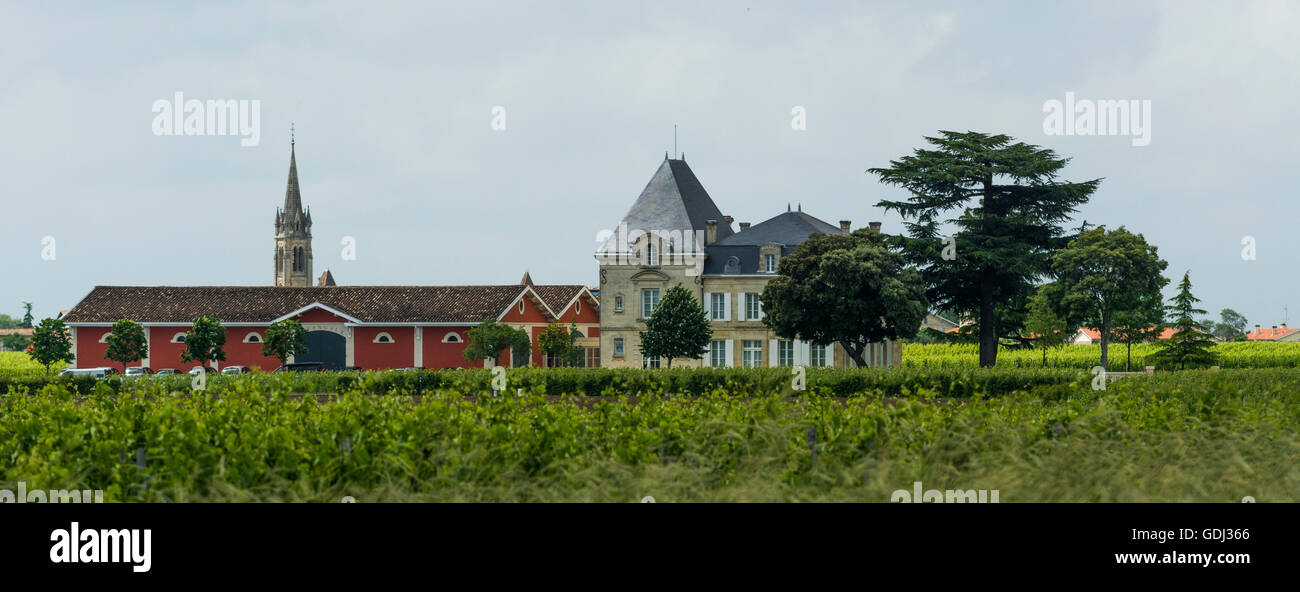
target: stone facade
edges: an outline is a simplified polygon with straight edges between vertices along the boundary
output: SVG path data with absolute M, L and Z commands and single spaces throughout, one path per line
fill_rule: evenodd
M 741 224 L 741 232 L 732 232 L 732 218 L 722 215 L 683 160 L 666 159 L 616 231 L 595 256 L 600 264 L 600 345 L 602 367 L 656 367 L 661 361 L 645 359 L 641 354 L 639 333 L 645 330 L 645 320 L 656 302 L 669 288 L 680 284 L 690 289 L 704 309 L 714 331 L 709 353 L 701 359 L 673 360 L 677 366 L 851 366 L 851 361 L 840 345 L 823 346 L 797 341 L 781 340 L 762 323 L 761 294 L 766 283 L 774 277 L 777 263 L 813 232 L 834 233 L 850 231 L 848 220 L 835 227 L 800 212 L 788 211 L 758 225 Z M 865 355 L 868 366 L 896 367 L 901 365 L 902 342 L 873 343 Z

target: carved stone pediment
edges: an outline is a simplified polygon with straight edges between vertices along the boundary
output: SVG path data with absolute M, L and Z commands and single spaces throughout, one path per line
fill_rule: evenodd
M 669 275 L 657 269 L 644 269 L 631 276 L 632 281 L 667 281 L 671 279 Z

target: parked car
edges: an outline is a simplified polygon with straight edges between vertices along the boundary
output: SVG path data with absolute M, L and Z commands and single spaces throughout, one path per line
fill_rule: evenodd
M 128 367 L 124 375 L 130 377 L 135 376 L 146 376 L 151 375 L 154 373 L 152 369 L 148 367 L 139 366 L 135 367 Z
M 274 372 L 319 372 L 325 370 L 323 363 L 317 362 L 308 362 L 306 363 L 297 363 L 285 364 L 278 367 Z
M 176 373 L 176 369 L 167 368 L 165 369 L 160 369 L 153 373 L 153 376 L 158 376 L 175 375 Z
M 112 375 L 117 374 L 116 370 L 110 367 L 96 367 L 94 368 L 66 368 L 60 372 L 60 376 L 85 376 L 87 375 L 102 379 Z
M 227 366 L 221 370 L 221 374 L 242 374 L 249 373 L 250 369 L 245 366 Z
M 196 375 L 204 372 L 209 373 L 217 373 L 217 370 L 210 368 L 205 369 L 204 367 L 200 366 L 195 366 L 190 369 L 189 374 L 192 375 Z

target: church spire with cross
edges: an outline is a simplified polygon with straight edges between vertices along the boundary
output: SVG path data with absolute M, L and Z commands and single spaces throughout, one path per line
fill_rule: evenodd
M 311 220 L 310 212 L 303 207 L 296 164 L 296 140 L 293 128 L 291 124 L 291 150 L 289 171 L 283 209 L 277 209 L 275 223 L 275 286 L 312 286 Z

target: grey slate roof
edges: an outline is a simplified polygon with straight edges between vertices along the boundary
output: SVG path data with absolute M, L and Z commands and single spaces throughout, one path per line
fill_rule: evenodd
M 800 211 L 788 211 L 714 243 L 718 246 L 759 246 L 770 243 L 793 246 L 802 242 L 815 232 L 826 234 L 840 234 L 842 229 Z
M 666 158 L 623 219 L 629 232 L 636 230 L 648 232 L 656 231 L 693 230 L 702 233 L 707 229 L 707 221 L 715 219 L 718 223 L 717 235 L 719 239 L 733 235 L 733 231 L 721 212 L 685 161 Z M 600 252 L 612 252 L 617 246 L 617 233 L 601 247 Z
M 706 247 L 707 256 L 703 272 L 707 275 L 744 275 L 760 273 L 759 247 L 769 243 L 782 245 L 781 252 L 782 256 L 791 254 L 795 247 L 814 233 L 833 234 L 842 234 L 842 229 L 800 211 L 788 211 Z M 734 259 L 737 265 L 729 270 L 728 263 Z

